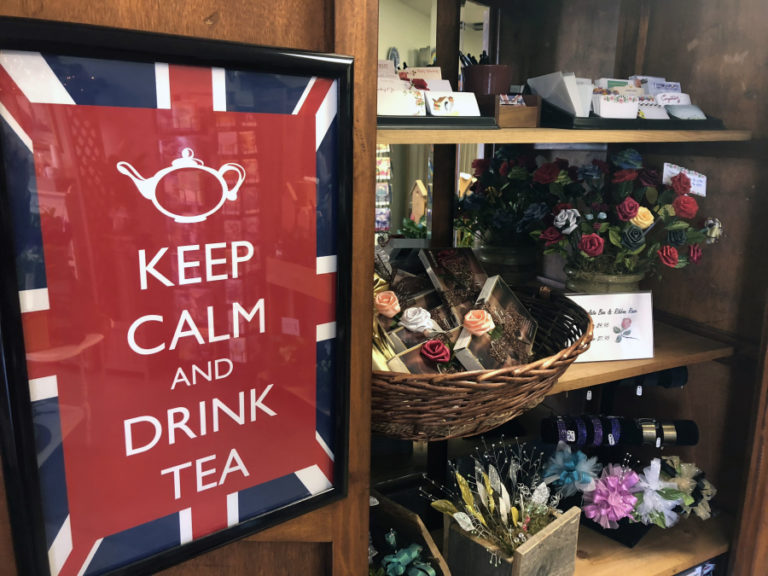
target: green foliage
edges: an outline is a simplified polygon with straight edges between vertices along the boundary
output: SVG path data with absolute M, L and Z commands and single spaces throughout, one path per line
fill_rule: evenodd
M 426 216 L 422 216 L 418 223 L 413 221 L 408 218 L 403 218 L 402 227 L 397 232 L 401 234 L 407 238 L 423 239 L 427 238 Z

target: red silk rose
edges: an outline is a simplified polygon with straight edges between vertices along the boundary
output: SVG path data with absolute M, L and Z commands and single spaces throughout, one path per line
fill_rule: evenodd
M 598 168 L 603 174 L 608 174 L 610 171 L 610 166 L 607 162 L 597 159 L 593 159 L 592 164 Z
M 616 209 L 618 217 L 620 220 L 625 222 L 630 220 L 637 215 L 639 207 L 639 203 L 630 196 L 629 196 L 623 200 L 621 204 L 617 205 Z
M 555 244 L 561 240 L 563 236 L 561 232 L 553 226 L 551 226 L 546 229 L 542 231 L 539 237 L 540 239 L 545 241 L 545 246 L 548 247 Z
M 510 166 L 509 167 L 509 162 L 505 161 L 506 162 L 503 162 L 499 168 L 499 174 L 503 177 L 507 176 L 509 172 Z
M 686 195 L 681 195 L 676 197 L 672 204 L 676 215 L 681 218 L 690 219 L 694 217 L 698 210 L 698 205 L 696 201 L 692 196 Z
M 440 363 L 449 362 L 451 354 L 447 346 L 439 340 L 429 340 L 422 345 L 420 353 L 426 359 L 435 362 Z
M 540 184 L 549 184 L 556 181 L 560 173 L 561 169 L 556 162 L 552 162 L 544 164 L 535 171 L 533 175 L 533 181 Z
M 657 251 L 658 256 L 662 263 L 669 267 L 674 268 L 678 263 L 679 258 L 679 254 L 676 248 L 669 245 L 664 245 L 661 249 Z
M 689 261 L 694 264 L 698 264 L 701 259 L 702 255 L 702 250 L 699 244 L 693 244 L 689 246 Z
M 579 242 L 579 249 L 590 257 L 596 257 L 603 253 L 604 245 L 604 239 L 597 234 L 594 234 L 583 235 Z
M 490 159 L 485 159 L 479 158 L 474 160 L 473 159 L 471 166 L 474 171 L 473 175 L 476 177 L 480 177 L 486 172 L 490 165 Z
M 639 171 L 638 176 L 638 180 L 641 185 L 647 187 L 657 187 L 661 184 L 661 179 L 657 170 L 644 168 Z
M 687 175 L 681 172 L 671 178 L 671 184 L 676 194 L 681 195 L 689 193 L 691 189 L 691 183 L 690 179 Z
M 623 169 L 625 170 L 620 170 L 614 173 L 612 180 L 613 183 L 618 183 L 630 181 L 637 179 L 638 175 L 637 171 L 632 169 Z

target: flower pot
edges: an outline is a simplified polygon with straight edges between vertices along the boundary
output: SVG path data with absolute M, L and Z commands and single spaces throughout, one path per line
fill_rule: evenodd
M 579 524 L 580 508 L 572 507 L 515 550 L 512 557 L 494 557 L 492 546 L 485 541 L 464 531 L 451 520 L 450 528 L 446 527 L 444 539 L 444 556 L 451 573 L 457 575 L 488 576 L 569 576 L 574 574 Z
M 536 276 L 537 266 L 537 251 L 534 245 L 512 245 L 508 246 L 482 245 L 474 249 L 475 255 L 489 276 L 500 275 L 507 284 L 512 287 L 524 285 Z
M 639 291 L 639 284 L 646 274 L 642 273 L 628 274 L 608 274 L 575 270 L 567 266 L 565 267 L 566 281 L 566 287 L 568 291 L 582 293 L 614 293 L 635 292 Z

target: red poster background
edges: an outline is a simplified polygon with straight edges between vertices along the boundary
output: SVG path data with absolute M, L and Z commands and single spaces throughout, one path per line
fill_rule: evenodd
M 31 116 L 39 120 L 23 126 L 33 141 L 50 309 L 23 315 L 30 379 L 55 375 L 57 379 L 70 516 L 74 551 L 61 574 L 74 573 L 95 540 L 191 507 L 194 539 L 227 526 L 226 495 L 318 464 L 316 432 L 316 326 L 334 320 L 334 274 L 316 275 L 316 164 L 314 112 L 331 82 L 320 81 L 301 116 L 211 111 L 210 70 L 172 67 L 172 108 L 168 110 L 34 104 Z M 172 163 L 187 147 L 211 169 L 237 162 L 247 174 L 236 198 L 202 222 L 180 224 L 159 211 L 115 165 L 127 161 L 146 179 Z M 188 167 L 162 179 L 155 188 L 159 202 L 181 214 L 197 214 L 211 209 L 221 196 L 221 184 L 211 175 Z M 162 424 L 162 437 L 152 449 L 126 456 L 125 420 L 143 416 L 153 417 Z M 191 382 L 193 364 L 208 372 L 208 363 L 228 359 L 234 368 L 228 377 L 210 382 L 199 376 L 195 385 L 174 381 L 180 369 Z M 140 287 L 139 250 L 144 250 L 149 262 L 163 247 L 167 249 L 154 268 L 175 285 L 167 287 L 149 274 L 147 290 Z M 165 344 L 163 352 L 141 356 L 128 347 L 129 326 L 145 315 L 162 316 L 162 322 L 146 322 L 136 331 L 138 344 L 147 348 Z M 263 298 L 265 333 L 259 333 L 259 313 L 250 323 L 240 317 L 240 338 L 233 338 L 233 302 L 250 312 Z M 233 277 L 231 242 L 248 242 L 254 246 L 253 257 L 239 265 L 238 278 Z M 176 350 L 169 350 L 182 310 L 187 310 L 205 342 L 200 345 L 186 322 Z M 210 282 L 206 277 L 205 245 L 227 243 L 211 251 L 214 258 L 226 258 L 226 263 L 215 263 L 212 272 L 229 278 Z M 220 430 L 214 433 L 212 406 L 214 397 L 245 420 L 242 426 L 220 411 Z M 181 419 L 180 407 L 189 411 L 187 425 L 196 438 L 177 429 L 174 443 L 169 442 L 168 418 Z M 180 286 L 179 246 L 189 246 L 185 276 L 201 281 Z M 141 422 L 134 427 L 134 445 L 146 445 L 155 429 Z M 217 486 L 231 450 L 236 449 L 248 476 L 234 463 L 223 484 Z M 272 385 L 262 401 L 276 416 L 257 408 L 252 422 L 250 390 L 259 397 Z M 173 474 L 160 471 L 189 462 L 179 473 L 181 496 L 175 499 Z M 46 166 L 57 161 L 57 178 L 48 179 Z M 203 475 L 198 480 L 195 460 L 214 456 L 200 464 Z M 222 341 L 208 342 L 210 334 L 230 337 Z M 235 184 L 234 174 L 226 174 L 227 187 Z M 244 393 L 244 410 L 240 415 L 239 394 Z

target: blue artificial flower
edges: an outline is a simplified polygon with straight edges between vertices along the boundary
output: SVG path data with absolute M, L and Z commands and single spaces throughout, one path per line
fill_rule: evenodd
M 552 484 L 559 489 L 563 496 L 568 497 L 580 492 L 588 492 L 595 489 L 595 480 L 602 466 L 597 461 L 597 457 L 588 458 L 581 450 L 572 455 L 570 446 L 564 442 L 560 441 L 555 453 L 550 459 L 548 466 L 543 475 L 544 481 L 548 484 Z
M 602 177 L 602 172 L 598 165 L 590 164 L 579 167 L 578 172 L 579 178 L 582 180 L 598 179 Z
M 638 170 L 642 168 L 642 158 L 640 154 L 636 149 L 628 148 L 612 156 L 612 161 L 615 166 L 621 169 L 631 169 Z

